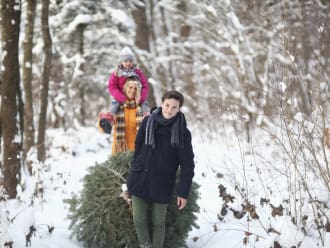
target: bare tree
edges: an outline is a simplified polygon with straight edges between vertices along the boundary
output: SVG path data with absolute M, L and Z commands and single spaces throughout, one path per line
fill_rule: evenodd
M 1 109 L 0 110 L 0 155 L 1 153 L 2 149 L 1 151 L 2 145 L 1 145 L 2 143 L 2 134 L 1 119 Z M 1 107 L 1 103 L 2 89 L 2 82 L 1 73 L 0 76 L 0 109 Z M 2 166 L 1 165 L 1 159 L 0 162 L 0 170 Z M 1 24 L 0 22 L 0 26 L 1 28 Z M 1 62 L 0 60 L 0 64 L 1 66 Z
M 42 77 L 41 81 L 40 110 L 38 132 L 38 138 L 37 143 L 38 141 L 37 156 L 38 160 L 44 161 L 46 156 L 45 138 L 46 126 L 46 118 L 48 102 L 48 95 L 49 81 L 52 52 L 52 43 L 49 30 L 49 24 L 48 20 L 49 16 L 49 0 L 42 0 L 42 12 L 41 16 L 42 34 L 44 44 L 43 48 L 44 52 L 44 57 Z
M 2 128 L 1 113 L 1 108 L 0 110 L 0 155 L 2 151 Z M 0 75 L 0 96 L 1 96 L 2 96 L 2 84 L 1 73 Z M 1 164 L 1 159 L 0 161 L 0 171 L 2 167 Z M 0 97 L 0 108 L 1 106 L 1 97 Z
M 81 102 L 80 106 L 79 104 L 80 111 L 79 109 L 80 115 L 80 121 L 83 126 L 87 123 L 85 123 L 86 118 L 85 105 L 86 105 L 85 101 L 86 87 L 84 82 L 78 89 Z M 79 39 L 79 53 L 82 58 L 84 57 L 84 31 L 86 27 L 88 24 L 85 23 L 81 23 L 77 26 L 77 30 Z M 85 62 L 81 63 L 80 68 L 82 71 L 86 71 L 84 70 Z M 80 78 L 78 76 L 77 81 L 80 81 L 79 80 Z M 77 86 L 78 85 L 80 84 L 77 82 Z
M 145 5 L 141 6 L 135 6 L 135 8 L 132 12 L 132 15 L 137 25 L 136 29 L 135 44 L 138 48 L 143 50 L 147 52 L 150 52 L 149 38 L 149 33 L 148 22 L 146 14 L 146 9 Z M 149 93 L 148 100 L 150 105 L 152 106 L 156 106 L 156 103 L 153 91 L 153 89 L 152 85 L 149 85 Z M 142 62 L 141 58 L 138 58 L 139 63 L 142 70 L 145 74 L 147 78 L 149 78 L 151 74 L 151 73 L 147 68 L 146 64 Z
M 19 134 L 17 115 L 18 113 L 18 91 L 20 81 L 19 70 L 18 46 L 19 36 L 20 14 L 21 14 L 19 1 L 3 0 L 1 2 L 1 17 L 2 43 L 3 45 L 2 50 L 4 54 L 3 59 L 2 85 L 1 96 L 1 132 L 3 135 L 3 156 L 2 160 L 3 164 L 4 186 L 8 194 L 9 198 L 15 198 L 17 193 L 16 189 L 20 176 L 20 153 L 21 147 L 20 140 L 18 140 Z
M 197 92 L 196 86 L 199 82 L 194 83 L 193 72 L 194 52 L 193 48 L 188 45 L 181 46 L 177 45 L 181 51 L 177 52 L 183 56 L 178 61 L 184 69 L 176 72 L 177 76 L 176 82 L 177 81 L 181 84 L 186 97 L 189 108 L 195 111 L 198 105 L 196 101 L 190 100 L 196 97 L 196 93 Z M 183 0 L 178 1 L 177 9 L 179 13 L 177 16 L 177 22 L 181 24 L 179 30 L 177 31 L 179 34 L 178 39 L 174 40 L 179 44 L 189 44 L 191 33 L 192 28 L 187 19 L 188 14 L 189 16 L 189 11 L 187 2 Z
M 25 33 L 23 43 L 24 52 L 23 67 L 23 81 L 25 97 L 24 116 L 24 132 L 23 155 L 23 159 L 25 160 L 28 152 L 34 144 L 34 135 L 35 131 L 34 126 L 33 110 L 32 87 L 32 63 L 33 65 L 32 56 L 33 41 L 34 31 L 34 25 L 36 5 L 36 0 L 28 0 L 27 3 L 27 12 L 25 24 Z
M 147 12 L 149 17 L 148 23 L 150 27 L 150 40 L 151 52 L 155 58 L 165 57 L 170 55 L 168 40 L 168 35 L 170 31 L 164 22 L 165 16 L 165 11 L 163 6 L 158 4 L 158 1 L 152 0 L 147 0 L 149 8 Z M 152 75 L 161 85 L 158 85 L 158 89 L 157 92 L 160 92 L 162 90 L 170 90 L 174 89 L 172 84 L 174 79 L 173 75 L 169 74 L 173 71 L 170 69 L 172 65 L 171 61 L 163 62 L 154 59 L 153 60 L 154 67 L 152 71 L 157 72 Z M 160 40 L 166 40 L 161 46 L 159 43 Z

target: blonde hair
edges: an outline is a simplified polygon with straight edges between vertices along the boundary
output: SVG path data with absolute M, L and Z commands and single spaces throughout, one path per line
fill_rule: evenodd
M 140 99 L 141 95 L 141 90 L 142 86 L 140 81 L 136 78 L 128 78 L 125 83 L 123 87 L 123 91 L 125 94 L 126 96 L 126 91 L 130 83 L 134 83 L 137 87 L 137 91 L 136 94 L 135 99 Z

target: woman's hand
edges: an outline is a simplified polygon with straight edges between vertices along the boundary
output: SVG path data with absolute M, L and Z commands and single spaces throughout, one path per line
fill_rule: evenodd
M 179 210 L 183 209 L 186 205 L 187 201 L 186 199 L 181 197 L 177 197 L 177 202 L 178 208 Z
M 137 94 L 135 98 L 136 105 L 140 105 L 140 98 L 141 100 L 140 94 Z

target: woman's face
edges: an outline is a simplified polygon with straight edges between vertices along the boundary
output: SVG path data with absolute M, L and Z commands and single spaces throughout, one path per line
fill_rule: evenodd
M 129 82 L 128 83 L 128 84 L 125 90 L 125 94 L 128 99 L 130 100 L 135 99 L 137 92 L 137 83 L 133 81 Z
M 162 104 L 162 114 L 165 119 L 169 119 L 175 116 L 180 110 L 180 102 L 177 100 L 173 98 L 169 98 L 171 99 L 165 99 L 163 103 Z

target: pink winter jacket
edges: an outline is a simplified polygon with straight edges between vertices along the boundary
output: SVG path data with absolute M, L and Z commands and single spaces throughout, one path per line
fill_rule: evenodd
M 125 102 L 126 98 L 126 97 L 123 92 L 123 88 L 125 81 L 127 77 L 124 75 L 117 75 L 120 70 L 116 69 L 111 75 L 108 81 L 108 89 L 110 93 L 115 99 L 117 102 L 121 103 Z M 147 80 L 141 70 L 137 68 L 135 68 L 134 72 L 139 78 L 141 82 L 142 87 L 141 90 L 141 96 L 139 104 L 140 103 L 141 104 L 147 99 L 148 95 L 148 91 L 149 89 Z

